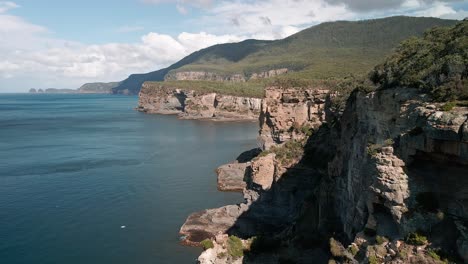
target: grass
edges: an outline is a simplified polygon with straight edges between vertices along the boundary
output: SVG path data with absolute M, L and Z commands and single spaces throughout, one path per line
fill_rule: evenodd
M 234 236 L 229 236 L 227 243 L 227 251 L 230 256 L 234 258 L 238 258 L 243 256 L 244 254 L 243 250 L 243 246 L 242 242 L 238 237 Z
M 378 245 L 382 245 L 383 243 L 388 242 L 388 239 L 385 237 L 377 235 L 376 237 L 376 241 Z
M 261 152 L 259 156 L 259 157 L 263 157 L 269 154 L 270 153 L 275 153 L 276 155 L 276 160 L 280 162 L 283 165 L 288 165 L 292 163 L 294 161 L 296 161 L 302 157 L 304 153 L 304 141 L 291 140 L 278 147 L 277 146 L 273 146 L 270 150 Z
M 351 245 L 348 249 L 349 252 L 354 256 L 356 256 L 359 251 L 359 248 L 355 245 Z
M 200 242 L 200 243 L 204 249 L 205 250 L 213 248 L 214 246 L 213 242 L 210 239 L 206 239 Z
M 419 246 L 424 245 L 428 243 L 428 241 L 427 237 L 416 232 L 413 232 L 408 234 L 405 240 L 406 242 L 407 243 L 411 245 L 415 245 Z
M 237 83 L 231 82 L 202 81 L 168 81 L 166 82 L 145 82 L 145 89 L 155 90 L 162 89 L 176 89 L 191 90 L 196 91 L 202 93 L 217 93 L 227 95 L 246 97 L 263 98 L 264 96 L 264 91 L 265 83 L 262 81 L 253 81 Z
M 378 264 L 379 262 L 376 256 L 374 255 L 371 256 L 370 255 L 368 259 L 369 263 L 370 264 Z
M 448 102 L 444 104 L 441 108 L 442 111 L 451 111 L 457 104 L 454 102 Z

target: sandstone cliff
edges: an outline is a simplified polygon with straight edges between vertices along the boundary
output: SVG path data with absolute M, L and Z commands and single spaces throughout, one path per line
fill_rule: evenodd
M 326 263 L 330 259 L 345 263 L 385 262 L 390 263 L 440 263 L 433 255 L 449 257 L 455 262 L 468 260 L 467 212 L 468 200 L 467 183 L 468 167 L 468 108 L 456 107 L 449 111 L 441 111 L 443 104 L 431 103 L 430 96 L 412 88 L 396 88 L 366 93 L 357 91 L 352 94 L 343 115 L 330 111 L 328 106 L 333 94 L 321 88 L 286 89 L 272 87 L 267 89 L 260 116 L 260 135 L 265 151 L 241 168 L 246 182 L 244 190 L 245 203 L 208 210 L 191 215 L 181 229 L 187 243 L 196 244 L 206 238 L 214 238 L 214 249 L 205 252 L 200 258 L 200 263 L 233 263 L 240 258 L 226 258 L 226 242 L 215 238 L 219 234 L 238 235 L 247 243 L 252 236 L 260 237 L 275 252 L 247 246 L 242 263 L 256 263 L 269 258 L 273 264 L 285 259 L 297 263 Z M 411 237 L 422 237 L 427 241 L 416 247 Z
M 187 119 L 201 119 L 224 120 L 256 120 L 259 114 L 261 105 L 261 99 L 257 98 L 242 97 L 227 95 L 211 92 L 204 92 L 188 89 L 181 89 L 174 87 L 155 87 L 145 82 L 139 95 L 139 104 L 137 110 L 148 113 L 157 114 L 177 114 L 180 118 Z
M 219 81 L 240 82 L 244 82 L 250 79 L 254 80 L 261 79 L 270 78 L 289 73 L 287 68 L 282 68 L 280 69 L 276 69 L 260 72 L 253 73 L 250 77 L 242 73 L 230 74 L 225 74 L 213 72 L 203 71 L 176 71 L 170 72 L 163 78 L 167 81 L 174 80 L 205 81 Z

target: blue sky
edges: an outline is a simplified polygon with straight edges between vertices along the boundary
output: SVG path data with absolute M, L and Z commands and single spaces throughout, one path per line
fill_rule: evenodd
M 195 51 L 215 44 L 240 41 L 248 38 L 267 39 L 277 39 L 286 37 L 308 27 L 325 21 L 366 19 L 395 15 L 428 16 L 456 19 L 468 18 L 468 0 L 265 0 L 121 0 L 117 1 L 101 0 L 62 1 L 56 0 L 26 0 L 4 1 L 0 0 L 0 92 L 22 92 L 32 88 L 78 88 L 82 83 L 98 81 L 119 81 L 125 79 L 129 74 L 152 71 L 165 67 Z

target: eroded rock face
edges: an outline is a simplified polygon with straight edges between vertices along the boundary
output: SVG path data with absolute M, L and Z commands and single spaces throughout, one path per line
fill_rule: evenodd
M 457 107 L 447 112 L 440 111 L 441 104 L 432 103 L 428 96 L 420 93 L 417 89 L 401 88 L 376 91 L 368 94 L 354 91 L 337 126 L 328 126 L 327 92 L 319 89 L 307 89 L 291 90 L 269 88 L 262 106 L 262 113 L 260 118 L 261 134 L 265 149 L 280 145 L 290 140 L 300 140 L 308 136 L 301 132 L 301 126 L 311 127 L 315 131 L 305 146 L 305 154 L 300 162 L 290 167 L 283 167 L 276 159 L 276 154 L 267 152 L 254 159 L 246 168 L 247 183 L 243 191 L 245 202 L 234 206 L 228 211 L 225 207 L 209 210 L 190 216 L 180 233 L 186 234 L 190 231 L 205 230 L 212 237 L 218 232 L 241 235 L 245 238 L 260 234 L 274 234 L 293 241 L 316 238 L 320 232 L 339 233 L 344 241 L 353 242 L 364 252 L 358 260 L 350 257 L 349 261 L 367 262 L 367 258 L 376 256 L 379 261 L 391 263 L 405 263 L 427 258 L 426 249 L 404 244 L 404 237 L 410 232 L 421 230 L 434 233 L 434 244 L 458 251 L 458 255 L 467 261 L 466 224 L 463 220 L 468 218 L 468 149 L 468 108 Z M 375 243 L 375 236 L 364 235 L 370 230 L 391 240 L 381 245 Z M 429 205 L 421 203 L 420 194 L 430 198 Z M 398 256 L 405 250 L 412 251 L 405 257 Z M 440 217 L 441 211 L 449 217 Z M 220 225 L 216 217 L 223 219 Z
M 258 73 L 253 73 L 250 79 L 254 79 L 252 80 L 259 79 L 270 78 L 274 77 L 288 73 L 288 69 L 286 68 L 283 68 L 279 69 L 275 69 Z
M 169 73 L 169 74 L 165 76 L 165 80 L 175 80 L 208 81 L 225 81 L 240 82 L 244 82 L 246 81 L 243 75 L 239 74 L 225 75 L 212 72 L 198 71 L 180 71 L 182 72 Z
M 368 94 L 357 93 L 352 98 L 341 120 L 341 138 L 336 156 L 329 166 L 329 175 L 334 179 L 333 186 L 334 207 L 342 223 L 344 231 L 352 241 L 357 230 L 361 230 L 365 227 L 376 229 L 388 226 L 387 230 L 381 231 L 400 238 L 410 231 L 427 228 L 430 217 L 421 213 L 416 221 L 414 211 L 419 206 L 416 198 L 421 193 L 429 193 L 435 198 L 440 210 L 464 219 L 468 216 L 467 212 L 459 209 L 468 207 L 468 194 L 460 190 L 467 186 L 466 174 L 468 170 L 467 142 L 464 135 L 468 112 L 467 108 L 456 108 L 448 112 L 437 111 L 437 106 L 429 104 L 430 98 L 415 89 L 397 88 L 398 89 L 381 90 Z M 390 232 L 390 226 L 397 227 Z
M 247 167 L 251 166 L 249 161 L 248 163 L 231 163 L 223 165 L 217 168 L 216 173 L 217 173 L 218 189 L 221 191 L 242 191 L 246 187 L 246 183 L 244 180 L 246 173 Z
M 171 72 L 165 76 L 165 80 L 179 80 L 202 81 L 221 81 L 240 82 L 244 82 L 250 79 L 254 80 L 259 79 L 270 78 L 289 73 L 287 68 L 281 68 L 279 69 L 274 69 L 266 71 L 254 73 L 249 78 L 244 75 L 239 73 L 235 74 L 224 74 L 212 72 L 202 71 L 181 71 Z
M 328 90 L 324 90 L 315 88 L 297 88 L 283 89 L 276 87 L 271 87 L 266 89 L 260 116 L 260 136 L 265 150 L 274 145 L 283 143 L 292 139 L 299 140 L 305 137 L 303 130 L 308 128 L 315 129 L 319 127 L 325 119 L 325 106 Z
M 232 120 L 256 120 L 259 116 L 261 105 L 261 98 L 255 98 L 241 97 L 211 93 L 202 93 L 191 90 L 185 90 L 174 88 L 156 87 L 152 87 L 148 84 L 144 84 L 139 95 L 139 105 L 137 110 L 148 113 L 155 114 L 177 114 L 180 118 L 189 119 L 195 119 Z
M 267 156 L 260 157 L 254 160 L 251 165 L 251 180 L 252 188 L 259 188 L 262 190 L 269 190 L 271 187 L 275 179 L 276 171 L 275 158 L 275 154 L 271 154 L 265 155 Z

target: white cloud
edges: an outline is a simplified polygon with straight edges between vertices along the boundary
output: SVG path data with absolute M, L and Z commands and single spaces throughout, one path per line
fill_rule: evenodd
M 195 51 L 215 44 L 241 41 L 248 38 L 265 39 L 280 39 L 295 33 L 306 27 L 325 21 L 350 20 L 396 15 L 434 16 L 460 19 L 468 15 L 468 10 L 456 10 L 446 1 L 420 0 L 409 0 L 395 1 L 401 3 L 391 10 L 376 9 L 373 7 L 371 11 L 357 11 L 349 7 L 352 1 L 338 0 L 223 0 L 219 1 L 209 0 L 140 0 L 150 4 L 171 3 L 182 13 L 190 12 L 190 8 L 203 8 L 204 15 L 196 18 L 188 18 L 185 22 L 197 28 L 203 28 L 203 31 L 196 33 L 183 32 L 175 36 L 151 32 L 143 35 L 140 40 L 133 43 L 111 43 L 99 45 L 86 45 L 56 38 L 47 28 L 33 24 L 22 18 L 6 13 L 11 9 L 19 7 L 15 3 L 0 1 L 0 91 L 4 91 L 7 87 L 21 84 L 22 89 L 51 87 L 64 88 L 75 88 L 86 82 L 95 81 L 117 81 L 126 78 L 129 74 L 153 71 L 169 65 Z M 144 30 L 142 27 L 125 25 L 115 30 L 122 33 Z M 356 0 L 353 4 L 355 9 L 362 0 Z
M 0 13 L 4 13 L 9 10 L 12 9 L 17 8 L 20 6 L 15 3 L 10 1 L 0 1 Z

